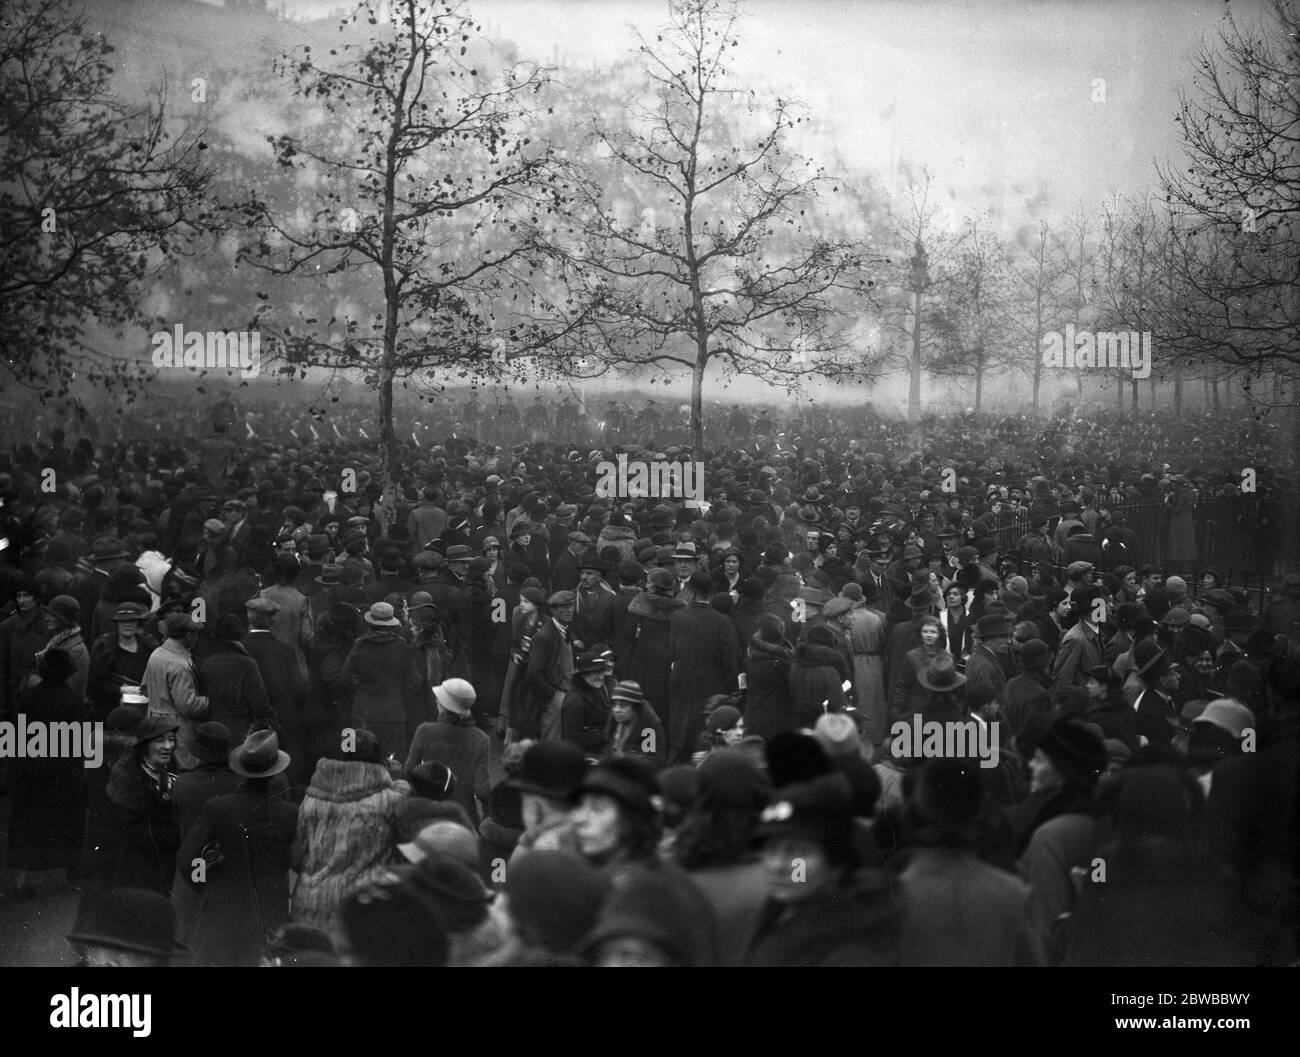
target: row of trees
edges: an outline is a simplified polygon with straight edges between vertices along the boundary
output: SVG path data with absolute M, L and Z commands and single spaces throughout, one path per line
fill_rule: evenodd
M 1081 208 L 1057 226 L 1043 219 L 1008 241 L 983 214 L 967 217 L 954 233 L 934 225 L 928 176 L 923 175 L 906 186 L 913 208 L 898 237 L 916 246 L 906 274 L 888 287 L 896 295 L 879 306 L 896 341 L 918 353 L 908 364 L 913 370 L 913 400 L 918 399 L 921 373 L 966 381 L 976 411 L 981 409 L 987 380 L 1019 375 L 1031 381 L 1033 412 L 1038 413 L 1048 369 L 1044 360 L 1045 336 L 1069 326 L 1092 332 L 1150 332 L 1153 336 L 1151 371 L 1136 378 L 1129 366 L 1087 368 L 1066 364 L 1080 402 L 1087 382 L 1100 379 L 1113 390 L 1118 407 L 1139 407 L 1140 381 L 1146 379 L 1154 403 L 1157 387 L 1172 384 L 1174 409 L 1182 410 L 1184 382 L 1202 381 L 1216 408 L 1231 397 L 1231 378 L 1257 388 L 1255 403 L 1278 406 L 1295 399 L 1287 380 L 1298 365 L 1294 336 L 1289 343 L 1280 322 L 1294 307 L 1294 290 L 1285 291 L 1279 231 L 1198 223 L 1195 217 L 1148 196 L 1110 199 L 1092 216 Z M 1260 274 L 1258 289 L 1238 281 L 1235 296 L 1210 283 L 1209 271 L 1218 264 L 1243 269 L 1272 258 L 1277 269 Z M 1262 340 L 1264 326 L 1276 332 L 1277 345 Z M 1228 321 L 1230 311 L 1242 314 L 1242 327 Z M 1261 321 L 1246 327 L 1248 310 Z
M 1044 221 L 1005 240 L 984 215 L 971 215 L 958 231 L 939 230 L 930 176 L 919 170 L 893 202 L 867 177 L 850 185 L 799 151 L 808 115 L 797 100 L 748 88 L 730 68 L 740 41 L 734 0 L 669 0 L 666 25 L 612 70 L 548 70 L 489 39 L 456 0 L 363 1 L 339 27 L 337 44 L 304 44 L 276 60 L 281 88 L 235 78 L 227 91 L 264 107 L 278 128 L 259 157 L 237 147 L 237 129 L 198 130 L 169 118 L 165 94 L 141 111 L 111 100 L 106 44 L 64 0 L 2 0 L 0 129 L 17 144 L 0 173 L 0 290 L 17 310 L 5 317 L 6 369 L 15 381 L 57 393 L 81 373 L 131 389 L 140 363 L 103 356 L 103 331 L 158 326 L 182 306 L 226 329 L 260 328 L 290 377 L 318 367 L 359 373 L 378 393 L 380 434 L 389 474 L 395 473 L 394 387 L 435 388 L 455 378 L 589 377 L 620 369 L 691 378 L 692 429 L 699 445 L 707 371 L 797 388 L 808 380 L 872 381 L 903 364 L 912 374 L 910 413 L 920 413 L 922 373 L 970 379 L 978 408 L 989 376 L 1023 369 L 1039 402 L 1042 336 L 1071 322 L 1081 329 L 1150 330 L 1159 337 L 1157 377 L 1215 377 L 1226 368 L 1270 379 L 1296 367 L 1295 37 L 1299 21 L 1294 0 L 1278 0 L 1267 28 L 1229 27 L 1219 49 L 1209 52 L 1181 114 L 1192 164 L 1162 174 L 1163 200 L 1115 201 L 1054 228 Z

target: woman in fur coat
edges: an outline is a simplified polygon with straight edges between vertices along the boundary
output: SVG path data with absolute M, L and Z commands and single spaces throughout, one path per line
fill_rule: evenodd
M 365 729 L 345 730 L 342 751 L 320 760 L 301 806 L 290 859 L 300 877 L 292 895 L 291 914 L 294 921 L 326 931 L 338 942 L 343 938 L 339 914 L 344 901 L 354 890 L 383 876 L 398 841 L 396 814 L 398 805 L 411 791 L 407 781 L 395 781 L 381 759 L 379 740 Z

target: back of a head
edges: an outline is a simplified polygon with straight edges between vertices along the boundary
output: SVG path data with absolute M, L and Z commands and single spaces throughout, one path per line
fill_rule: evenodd
M 448 963 L 450 946 L 448 938 L 436 916 L 403 885 L 389 884 L 364 888 L 350 895 L 343 904 L 341 918 L 348 954 L 353 964 L 369 967 L 445 967 Z
M 1191 809 L 1189 791 L 1180 780 L 1177 772 L 1170 766 L 1152 765 L 1128 769 L 1126 773 L 1115 811 L 1115 830 L 1120 840 L 1130 842 L 1151 838 L 1163 838 L 1183 842 L 1191 840 Z

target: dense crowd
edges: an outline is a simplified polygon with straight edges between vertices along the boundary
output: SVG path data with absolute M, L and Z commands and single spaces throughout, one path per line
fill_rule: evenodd
M 103 724 L 104 765 L 34 755 L 0 761 L 8 802 L 7 862 L 20 897 L 41 898 L 60 869 L 81 894 L 69 940 L 90 964 L 455 965 L 1283 965 L 1297 959 L 1296 723 L 1300 704 L 1300 577 L 1282 539 L 1266 549 L 1231 535 L 1249 504 L 1256 529 L 1294 498 L 1295 459 L 1270 426 L 1211 415 L 932 416 L 908 425 L 858 409 L 727 415 L 700 454 L 682 446 L 674 410 L 611 404 L 600 414 L 543 401 L 530 414 L 475 402 L 399 426 L 401 469 L 388 497 L 366 419 L 220 404 L 198 436 L 178 408 L 142 413 L 110 440 L 49 432 L 0 454 L 0 722 Z M 706 485 L 700 498 L 600 494 L 597 466 L 618 451 L 645 462 L 700 460 Z M 1215 555 L 1238 555 L 1207 568 L 1202 510 L 1214 506 Z M 1244 591 L 1233 571 L 1253 567 L 1270 589 Z M 1141 507 L 1157 519 L 1136 532 L 1125 512 Z

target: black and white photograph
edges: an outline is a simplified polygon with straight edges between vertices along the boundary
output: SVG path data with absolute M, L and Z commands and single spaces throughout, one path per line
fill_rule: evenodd
M 1246 969 L 1300 966 L 1300 0 L 0 0 L 0 968 L 247 967 L 1099 968 L 1089 1023 L 1111 1039 L 1169 1030 L 1240 1039 L 1265 1024 Z M 163 995 L 102 996 L 77 972 L 31 1023 L 180 1038 L 152 1022 Z M 922 977 L 853 978 L 888 1002 Z M 222 976 L 213 1002 L 258 994 Z M 1069 1000 L 1038 1011 L 1068 1030 Z M 357 976 L 342 994 L 382 995 Z

